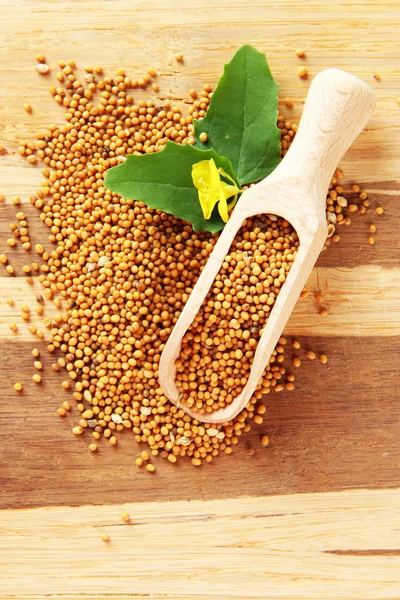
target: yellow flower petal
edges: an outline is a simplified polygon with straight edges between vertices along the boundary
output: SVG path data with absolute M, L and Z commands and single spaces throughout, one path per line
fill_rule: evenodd
M 205 191 L 199 190 L 198 193 L 199 198 L 204 217 L 206 220 L 211 218 L 212 212 L 215 206 L 219 201 L 219 190 Z
M 222 189 L 220 191 L 220 196 L 218 206 L 218 210 L 221 217 L 224 222 L 227 222 L 229 218 L 227 202 L 227 200 Z

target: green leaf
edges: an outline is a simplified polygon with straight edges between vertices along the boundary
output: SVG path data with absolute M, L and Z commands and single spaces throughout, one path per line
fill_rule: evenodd
M 224 72 L 212 97 L 205 119 L 195 121 L 196 146 L 203 149 L 213 147 L 219 154 L 229 158 L 241 185 L 247 184 L 261 180 L 271 173 L 280 161 L 280 131 L 277 127 L 277 106 L 279 85 L 273 79 L 264 55 L 248 44 L 240 48 L 229 63 L 225 65 Z M 199 137 L 201 132 L 208 133 L 207 143 L 201 143 Z
M 216 166 L 220 167 L 238 183 L 230 161 L 213 150 L 202 150 L 189 145 L 182 145 L 167 141 L 165 148 L 158 153 L 139 155 L 128 155 L 126 159 L 122 164 L 108 170 L 106 174 L 104 183 L 107 188 L 118 193 L 125 199 L 133 199 L 141 201 L 151 208 L 158 209 L 187 221 L 191 222 L 195 231 L 209 231 L 213 233 L 221 230 L 225 224 L 219 215 L 218 210 L 214 210 L 209 220 L 204 219 L 197 190 L 194 185 L 192 178 L 192 165 L 200 161 L 214 159 Z

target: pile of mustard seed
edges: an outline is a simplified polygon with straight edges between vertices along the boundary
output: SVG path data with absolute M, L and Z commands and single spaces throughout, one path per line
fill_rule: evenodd
M 192 324 L 183 338 L 180 355 L 176 363 L 176 384 L 180 394 L 180 401 L 200 414 L 209 413 L 226 407 L 240 394 L 248 379 L 256 349 L 271 310 L 296 256 L 299 245 L 298 236 L 290 224 L 279 216 L 263 214 L 246 220 L 236 235 L 210 290 Z M 257 389 L 265 390 L 270 387 L 271 371 L 269 365 L 264 372 Z
M 180 457 L 189 457 L 196 467 L 222 453 L 231 454 L 242 433 L 250 431 L 252 420 L 261 425 L 266 408 L 259 400 L 270 391 L 293 390 L 295 377 L 283 363 L 289 345 L 283 336 L 274 351 L 260 386 L 244 410 L 231 422 L 218 425 L 206 425 L 186 415 L 183 410 L 170 404 L 158 384 L 158 370 L 161 352 L 217 240 L 219 234 L 195 233 L 189 224 L 137 201 L 127 201 L 104 187 L 103 181 L 106 170 L 124 160 L 126 155 L 158 152 L 168 141 L 193 144 L 193 120 L 204 118 L 212 95 L 209 84 L 199 93 L 191 89 L 184 104 L 190 105 L 185 116 L 178 105 L 151 99 L 135 101 L 131 90 L 158 92 L 157 73 L 152 67 L 139 79 L 132 79 L 120 68 L 114 77 L 103 76 L 102 67 L 87 67 L 82 82 L 77 78 L 75 62 L 60 62 L 56 77 L 60 85 L 50 87 L 50 93 L 66 111 L 64 125 L 51 124 L 32 141 L 21 142 L 19 153 L 33 164 L 43 165 L 43 186 L 30 199 L 49 229 L 49 247 L 30 239 L 26 216 L 19 212 L 16 223 L 11 225 L 10 247 L 20 243 L 27 252 L 33 247 L 39 258 L 23 268 L 28 284 L 38 280 L 44 289 L 36 298 L 35 308 L 24 307 L 21 317 L 27 321 L 32 310 L 42 316 L 44 303 L 52 302 L 61 312 L 57 317 L 43 319 L 43 328 L 30 327 L 33 336 L 46 339 L 49 351 L 54 357 L 53 370 L 64 373 L 61 386 L 68 395 L 56 413 L 62 417 L 74 407 L 80 415 L 72 434 L 90 436 L 89 450 L 96 452 L 98 440 L 105 439 L 114 447 L 122 430 L 131 429 L 138 444 L 147 444 L 135 463 L 154 473 L 155 467 L 148 461 L 159 454 L 173 463 Z M 213 289 L 214 310 L 206 313 L 211 329 L 201 341 L 205 368 L 209 362 L 206 350 L 223 356 L 218 365 L 228 377 L 218 397 L 191 397 L 192 357 L 188 369 L 180 369 L 180 385 L 188 386 L 186 403 L 201 403 L 201 409 L 209 410 L 229 401 L 244 384 L 252 353 L 268 313 L 269 306 L 284 280 L 299 243 L 291 226 L 281 219 L 265 216 L 250 220 L 242 227 Z M 337 226 L 350 224 L 349 212 L 366 210 L 368 201 L 359 188 L 361 204 L 347 206 L 340 183 L 342 173 L 338 170 L 333 177 L 327 201 L 330 241 L 338 242 Z M 280 115 L 282 157 L 287 151 L 298 128 Z M 15 271 L 4 253 L 1 260 L 10 275 Z M 40 54 L 38 74 L 45 73 L 45 58 Z M 228 282 L 237 270 L 236 289 Z M 13 385 L 17 393 L 23 393 L 23 383 Z M 12 331 L 19 331 L 16 323 L 11 324 Z M 40 354 L 35 347 L 33 355 L 36 360 Z M 207 369 L 201 377 L 209 378 Z

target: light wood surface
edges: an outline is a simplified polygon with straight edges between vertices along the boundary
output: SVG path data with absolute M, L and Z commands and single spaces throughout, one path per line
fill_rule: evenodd
M 18 336 L 10 336 L 8 321 L 18 315 L 21 304 L 33 304 L 34 292 L 19 275 L 27 257 L 19 248 L 7 251 L 18 274 L 14 279 L 0 270 L 0 508 L 0 599 L 10 598 L 121 599 L 144 597 L 180 599 L 331 598 L 399 598 L 400 461 L 398 359 L 400 352 L 399 232 L 400 158 L 400 47 L 398 31 L 400 12 L 398 0 L 368 1 L 264 2 L 189 0 L 179 6 L 168 0 L 58 1 L 0 0 L 0 142 L 7 150 L 0 157 L 0 191 L 7 199 L 0 209 L 0 252 L 5 251 L 9 223 L 16 218 L 10 197 L 20 194 L 34 241 L 47 240 L 47 232 L 27 198 L 40 187 L 41 171 L 23 161 L 17 153 L 19 139 L 28 139 L 49 123 L 62 123 L 63 111 L 48 94 L 58 59 L 75 59 L 80 68 L 99 63 L 110 73 L 123 66 L 131 75 L 140 75 L 151 64 L 159 71 L 160 99 L 182 100 L 190 88 L 217 82 L 223 66 L 241 44 L 250 43 L 265 51 L 273 74 L 280 83 L 280 108 L 285 117 L 298 123 L 311 78 L 323 68 L 338 67 L 353 73 L 373 86 L 378 100 L 373 118 L 342 161 L 346 198 L 351 183 L 360 183 L 368 191 L 372 210 L 340 230 L 341 240 L 322 254 L 308 284 L 310 296 L 299 302 L 284 334 L 300 337 L 302 365 L 296 372 L 296 390 L 266 397 L 266 420 L 241 439 L 232 456 L 224 456 L 208 467 L 195 469 L 189 464 L 172 465 L 157 459 L 154 477 L 133 466 L 139 449 L 127 431 L 115 449 L 101 446 L 97 456 L 87 453 L 87 440 L 75 440 L 71 434 L 72 418 L 58 419 L 54 413 L 67 394 L 61 390 L 62 374 L 53 373 L 42 343 L 45 380 L 38 388 L 29 382 L 34 371 L 30 350 L 36 343 L 22 324 Z M 300 80 L 295 73 L 301 62 L 294 53 L 297 46 L 306 49 L 309 80 Z M 34 70 L 36 52 L 44 52 L 53 71 L 47 79 Z M 313 292 L 322 290 L 330 315 L 320 318 Z M 126 528 L 118 518 L 124 503 L 139 522 Z M 328 365 L 303 358 L 307 349 L 328 354 Z M 375 247 L 367 245 L 368 223 L 378 225 Z M 26 382 L 24 395 L 17 396 L 11 388 L 17 378 Z M 107 548 L 98 536 L 105 524 L 112 540 Z M 10 295 L 16 299 L 15 312 L 3 302 Z M 264 449 L 259 441 L 262 434 L 270 436 L 270 445 Z M 283 105 L 285 95 L 295 100 L 293 110 Z M 33 104 L 31 116 L 22 109 L 24 101 Z M 378 218 L 373 210 L 382 204 L 386 213 Z M 181 66 L 173 58 L 177 51 L 185 55 Z
M 236 500 L 130 504 L 113 506 L 70 508 L 43 508 L 24 511 L 1 511 L 0 570 L 3 597 L 43 598 L 48 595 L 62 599 L 76 597 L 105 599 L 142 598 L 197 600 L 201 598 L 224 599 L 264 598 L 349 598 L 362 600 L 399 597 L 400 531 L 392 526 L 398 515 L 399 493 L 393 490 L 379 491 L 358 490 L 338 493 L 314 494 Z M 132 520 L 128 525 L 120 517 L 121 511 L 127 511 Z M 102 542 L 100 535 L 109 534 L 109 543 Z

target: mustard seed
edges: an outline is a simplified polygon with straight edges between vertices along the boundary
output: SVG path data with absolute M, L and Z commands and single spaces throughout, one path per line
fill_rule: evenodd
M 304 58 L 305 56 L 305 51 L 302 49 L 296 49 L 296 55 L 300 58 Z
M 308 74 L 308 72 L 305 66 L 302 66 L 297 69 L 297 74 L 299 77 L 304 79 L 307 78 Z
M 126 522 L 129 523 L 130 521 L 130 516 L 127 512 L 123 512 L 122 514 L 121 512 L 121 519 Z
M 14 387 L 14 390 L 20 392 L 18 391 L 22 391 L 23 387 L 21 383 L 17 382 L 18 383 L 15 383 L 13 387 Z
M 32 376 L 32 380 L 36 383 L 40 383 L 41 381 L 41 376 L 39 374 L 35 374 Z
M 88 449 L 92 452 L 96 452 L 98 448 L 97 444 L 95 443 L 91 443 L 90 445 L 89 443 Z
M 150 463 L 149 462 L 146 466 L 146 470 L 149 472 L 154 473 L 155 471 L 155 466 Z
M 323 364 L 326 364 L 328 361 L 328 359 L 326 355 L 325 354 L 321 354 L 319 357 L 319 361 Z
M 266 447 L 269 443 L 269 439 L 267 435 L 263 435 L 261 439 L 261 444 Z
M 203 143 L 207 142 L 208 138 L 208 136 L 206 132 L 201 132 L 199 136 L 200 141 Z
M 294 376 L 285 372 L 285 340 L 280 339 L 257 390 L 244 410 L 232 423 L 207 428 L 168 402 L 158 384 L 158 370 L 161 351 L 219 236 L 193 230 L 191 226 L 165 213 L 148 208 L 144 203 L 132 200 L 124 201 L 103 186 L 105 171 L 123 161 L 127 155 L 160 152 L 169 139 L 182 144 L 195 142 L 193 120 L 204 118 L 212 96 L 212 87 L 207 83 L 199 93 L 190 90 L 186 115 L 168 100 L 156 107 L 153 100 L 132 99 L 129 88 L 152 86 L 155 91 L 151 70 L 139 79 L 132 79 L 120 68 L 114 77 L 102 77 L 102 68 L 87 67 L 83 85 L 76 79 L 73 61 L 60 61 L 56 84 L 49 90 L 56 102 L 66 108 L 66 121 L 59 126 L 52 124 L 32 142 L 20 142 L 19 153 L 32 163 L 43 162 L 41 189 L 29 199 L 48 229 L 51 252 L 40 244 L 33 245 L 41 259 L 36 280 L 44 288 L 35 312 L 43 314 L 43 296 L 59 307 L 65 302 L 65 312 L 43 321 L 48 330 L 48 352 L 59 352 L 61 362 L 55 361 L 51 368 L 67 372 L 62 388 L 71 389 L 80 417 L 75 436 L 88 429 L 94 441 L 103 437 L 113 443 L 119 431 L 130 428 L 137 443 L 146 444 L 148 457 L 160 455 L 173 464 L 180 457 L 187 457 L 195 467 L 212 461 L 219 453 L 231 454 L 241 435 L 251 430 L 252 419 L 261 419 L 266 407 L 256 405 L 264 394 L 294 389 Z M 297 252 L 298 240 L 294 229 L 281 218 L 261 216 L 247 220 L 214 283 L 215 289 L 203 309 L 204 319 L 196 318 L 180 357 L 179 384 L 184 388 L 183 401 L 206 413 L 227 405 L 245 385 L 260 335 Z M 350 224 L 341 184 L 342 171 L 335 170 L 327 197 L 328 220 L 335 226 Z M 277 124 L 281 134 L 281 157 L 287 153 L 298 127 L 279 114 Z M 21 219 L 12 234 L 27 250 L 31 246 L 26 219 Z M 140 455 L 135 461 L 138 467 L 146 463 Z M 60 408 L 66 413 L 68 407 L 64 402 Z

